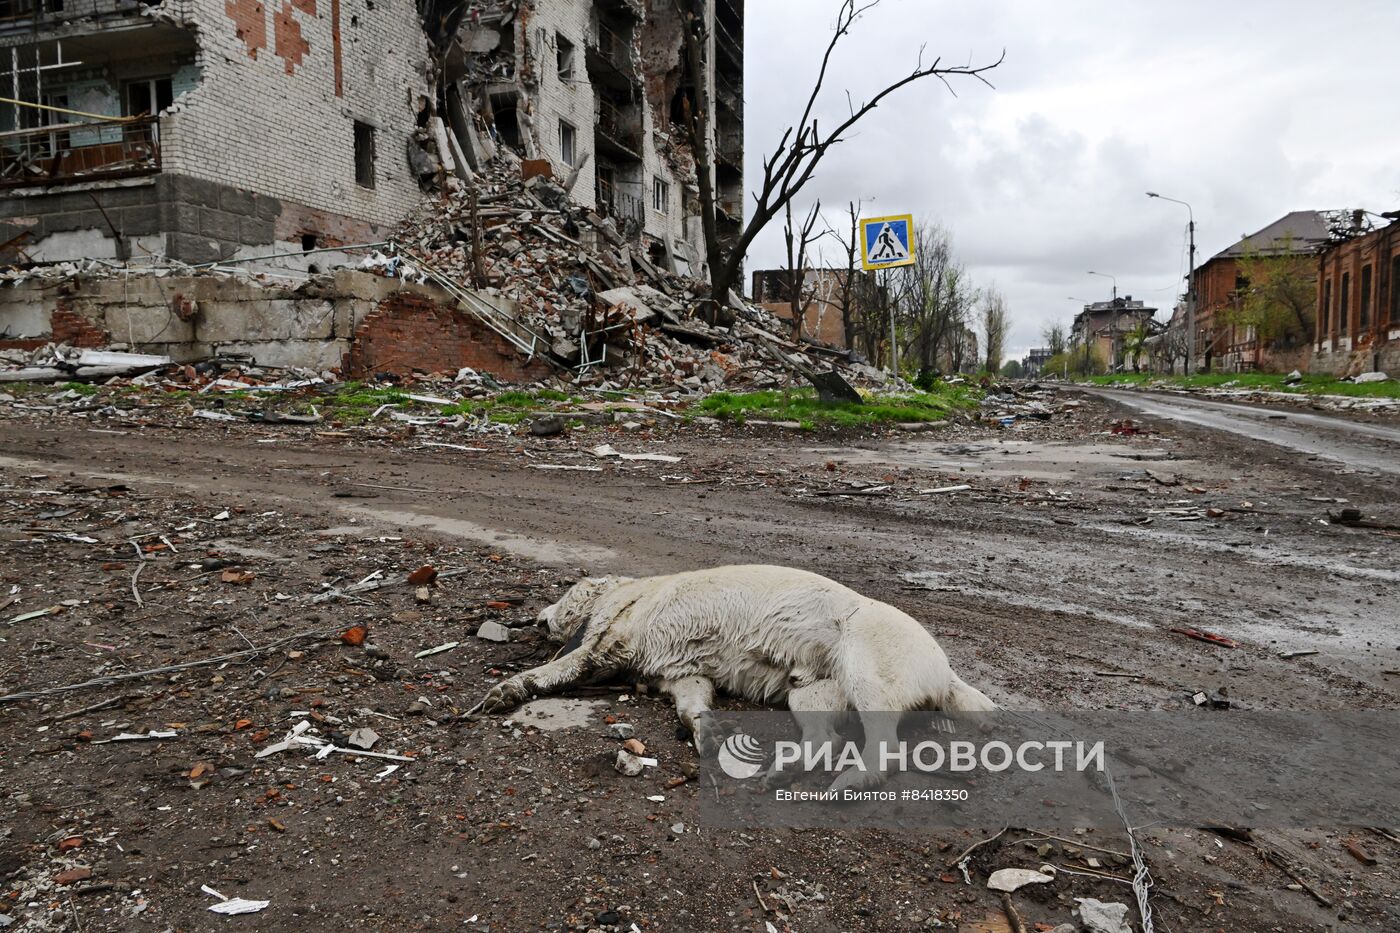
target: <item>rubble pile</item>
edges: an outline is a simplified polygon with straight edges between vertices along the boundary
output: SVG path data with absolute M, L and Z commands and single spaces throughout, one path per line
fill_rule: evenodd
M 709 392 L 724 387 L 774 387 L 790 383 L 793 375 L 836 368 L 850 381 L 871 385 L 883 383 L 885 375 L 841 353 L 812 344 L 796 345 L 782 336 L 786 328 L 776 316 L 729 295 L 740 321 L 732 331 L 713 327 L 701 315 L 709 297 L 707 284 L 660 269 L 627 240 L 614 221 L 569 201 L 569 182 L 559 183 L 544 166 L 503 156 L 484 166 L 474 185 L 444 193 L 438 209 L 399 230 L 391 256 L 373 255 L 362 268 L 440 285 L 452 292 L 460 303 L 526 352 L 543 355 L 584 384 Z

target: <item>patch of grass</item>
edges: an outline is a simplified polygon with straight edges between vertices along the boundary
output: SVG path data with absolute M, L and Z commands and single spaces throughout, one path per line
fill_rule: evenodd
M 563 402 L 570 400 L 570 396 L 566 393 L 557 390 L 545 389 L 541 389 L 534 392 L 534 397 L 538 400 L 544 401 Z
M 1246 388 L 1297 394 L 1314 394 L 1374 398 L 1400 398 L 1400 383 L 1393 379 L 1385 382 L 1355 384 L 1326 375 L 1314 374 L 1304 376 L 1301 382 L 1294 385 L 1285 384 L 1285 375 L 1258 373 L 1217 373 L 1174 376 L 1125 373 L 1092 377 L 1087 380 L 1091 384 L 1105 386 L 1150 386 L 1154 385 L 1208 388 Z
M 861 404 L 849 403 L 826 404 L 819 401 L 814 390 L 809 389 L 742 393 L 721 392 L 710 395 L 699 403 L 698 410 L 707 415 L 741 424 L 750 419 L 796 422 L 808 431 L 819 426 L 844 427 L 863 427 L 883 424 L 942 420 L 955 410 L 976 406 L 981 392 L 968 386 L 935 384 L 932 391 L 906 395 L 872 396 Z
M 91 397 L 99 393 L 100 387 L 89 383 L 71 382 L 62 384 L 62 388 L 83 396 Z

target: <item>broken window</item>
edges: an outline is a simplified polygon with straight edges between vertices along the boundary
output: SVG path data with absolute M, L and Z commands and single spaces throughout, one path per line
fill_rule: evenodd
M 1371 264 L 1362 268 L 1360 278 L 1359 311 L 1359 330 L 1366 330 L 1370 325 L 1372 298 L 1372 287 L 1373 273 Z
M 354 121 L 354 143 L 355 177 L 357 185 L 371 189 L 375 188 L 375 147 L 374 128 L 366 123 Z
M 1349 321 L 1349 304 L 1350 272 L 1344 272 L 1341 277 L 1339 304 L 1339 313 L 1338 332 L 1345 335 L 1348 331 Z
M 173 87 L 172 78 L 168 76 L 160 76 L 129 81 L 125 83 L 123 96 L 124 116 L 155 116 L 170 106 L 173 101 Z
M 521 148 L 521 135 L 518 111 L 518 99 L 515 93 L 491 93 L 490 102 L 492 110 L 492 122 L 495 138 L 508 147 L 518 152 Z
M 574 81 L 575 57 L 575 45 L 559 33 L 556 37 L 557 47 L 557 62 L 559 79 L 568 82 Z
M 1332 315 L 1332 280 L 1329 278 L 1324 281 L 1323 289 L 1322 316 L 1320 333 L 1325 334 L 1330 334 Z
M 661 213 L 668 213 L 670 200 L 670 184 L 661 178 L 655 178 L 653 189 L 653 209 Z
M 1392 267 L 1390 279 L 1390 322 L 1395 323 L 1400 323 L 1400 254 L 1392 258 Z
M 565 120 L 560 120 L 559 127 L 561 157 L 564 163 L 570 166 L 575 166 L 577 162 L 577 129 Z

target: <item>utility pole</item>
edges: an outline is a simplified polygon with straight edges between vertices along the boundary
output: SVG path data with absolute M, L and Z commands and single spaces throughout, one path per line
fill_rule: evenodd
M 1187 302 L 1187 347 L 1184 371 L 1187 376 L 1191 374 L 1195 350 L 1195 319 L 1197 307 L 1197 292 L 1194 268 L 1195 243 L 1194 242 L 1195 226 L 1193 209 L 1188 202 L 1163 196 L 1158 193 L 1149 191 L 1146 196 L 1187 206 L 1189 221 L 1188 229 L 1189 235 L 1188 283 Z

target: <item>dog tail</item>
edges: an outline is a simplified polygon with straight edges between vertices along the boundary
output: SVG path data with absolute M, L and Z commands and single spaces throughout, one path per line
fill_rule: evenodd
M 952 675 L 952 679 L 941 707 L 944 710 L 951 712 L 979 712 L 994 711 L 998 708 L 985 694 L 960 679 L 956 675 Z

